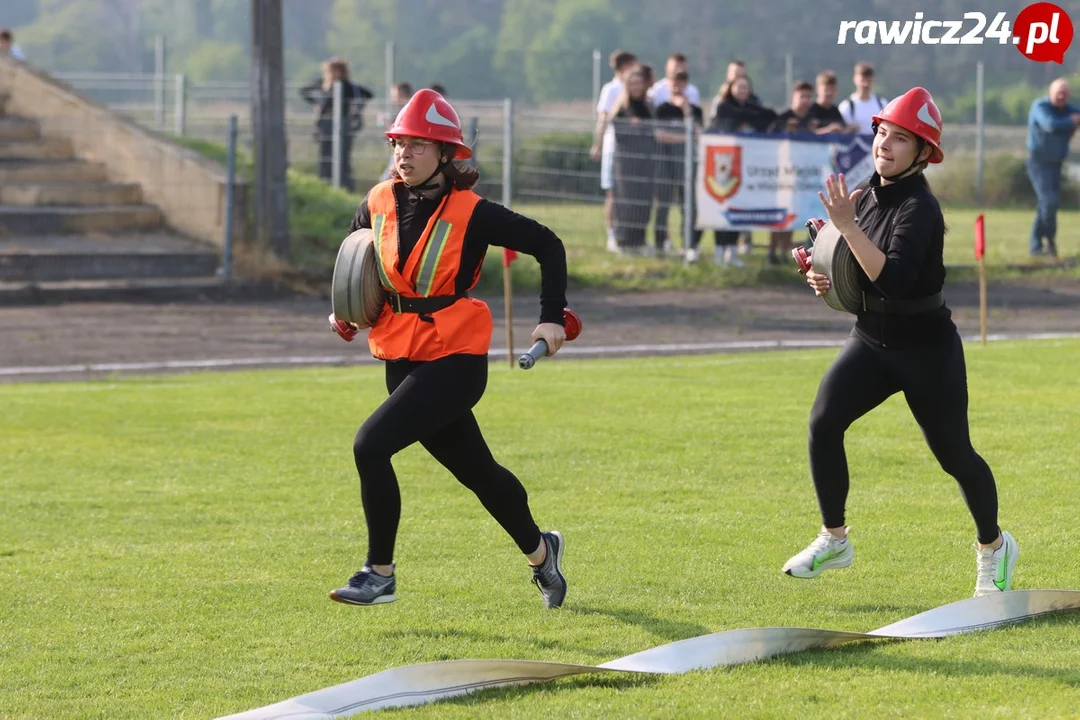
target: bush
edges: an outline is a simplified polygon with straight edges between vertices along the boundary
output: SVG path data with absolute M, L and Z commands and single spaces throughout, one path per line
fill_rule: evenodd
M 533 200 L 538 192 L 553 198 L 567 195 L 568 177 L 573 188 L 572 199 L 576 201 L 603 200 L 598 180 L 592 180 L 599 172 L 599 165 L 590 158 L 589 151 L 592 145 L 592 135 L 588 133 L 553 133 L 528 137 L 515 149 L 513 179 L 514 199 Z M 587 181 L 573 183 L 572 178 L 590 179 Z
M 983 175 L 983 207 L 1033 207 L 1036 203 L 1035 193 L 1026 172 L 1025 157 L 1005 154 L 996 154 L 986 156 Z M 975 157 L 969 154 L 952 156 L 944 168 L 928 176 L 935 193 L 944 205 L 979 207 L 977 196 Z M 1060 206 L 1064 209 L 1074 209 L 1080 207 L 1080 186 L 1067 176 L 1063 182 Z

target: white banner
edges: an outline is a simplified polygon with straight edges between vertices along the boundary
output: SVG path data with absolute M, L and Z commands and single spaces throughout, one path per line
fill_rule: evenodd
M 824 190 L 824 183 L 829 173 L 844 173 L 850 190 L 873 173 L 872 136 L 807 136 L 794 139 L 788 136 L 704 134 L 699 145 L 696 197 L 697 207 L 696 228 L 701 229 L 742 230 L 761 229 L 782 231 L 801 228 L 810 217 L 826 217 L 817 193 Z

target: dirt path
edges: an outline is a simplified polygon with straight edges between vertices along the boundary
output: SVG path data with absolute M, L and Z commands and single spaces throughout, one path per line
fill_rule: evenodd
M 0 309 L 0 382 L 99 377 L 116 371 L 85 372 L 85 365 L 153 363 L 151 368 L 118 369 L 122 372 L 169 372 L 160 363 L 181 362 L 176 371 L 190 371 L 190 363 L 221 359 L 270 366 L 292 357 L 295 363 L 349 364 L 372 361 L 363 340 L 346 345 L 327 328 L 328 299 L 297 298 L 262 304 L 189 304 L 155 305 L 80 304 Z M 616 346 L 753 341 L 840 341 L 850 332 L 853 316 L 833 311 L 802 288 L 737 288 L 720 291 L 608 292 L 589 291 L 571 294 L 571 304 L 584 318 L 585 330 L 574 346 L 578 351 Z M 989 321 L 991 333 L 1080 332 L 1080 282 L 1051 280 L 990 286 Z M 979 333 L 977 285 L 950 285 L 946 297 L 963 334 Z M 526 349 L 539 312 L 536 297 L 522 296 L 514 300 L 514 348 L 518 354 Z M 506 348 L 502 297 L 487 297 L 496 322 L 492 348 Z M 80 367 L 34 373 L 13 368 L 48 369 L 66 366 Z

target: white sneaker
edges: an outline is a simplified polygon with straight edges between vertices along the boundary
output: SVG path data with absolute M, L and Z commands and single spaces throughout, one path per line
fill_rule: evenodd
M 610 234 L 607 236 L 606 247 L 607 251 L 615 253 L 619 252 L 619 248 L 614 234 Z
M 690 264 L 696 262 L 699 258 L 699 251 L 694 248 L 690 248 L 685 251 L 685 263 Z
M 1020 551 L 1017 543 L 1010 533 L 1002 531 L 1003 542 L 997 552 L 988 548 L 984 550 L 975 545 L 977 564 L 977 578 L 974 596 L 978 596 L 1011 590 L 1014 570 Z
M 824 570 L 846 568 L 852 564 L 854 556 L 853 544 L 847 537 L 850 528 L 845 527 L 845 539 L 840 540 L 823 527 L 815 540 L 802 552 L 789 559 L 781 571 L 793 577 L 806 579 L 818 577 Z
M 730 263 L 732 267 L 742 268 L 746 267 L 745 262 L 739 256 L 738 252 L 732 252 L 730 258 Z

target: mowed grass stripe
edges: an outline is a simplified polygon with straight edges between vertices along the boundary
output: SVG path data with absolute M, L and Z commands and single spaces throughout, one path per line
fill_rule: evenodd
M 807 626 L 865 631 L 969 595 L 974 583 L 973 526 L 956 486 L 936 465 L 899 395 L 851 428 L 847 445 L 853 483 L 848 505 L 857 553 L 854 567 L 805 582 L 781 576 L 779 566 L 811 539 L 819 523 L 806 461 L 806 420 L 820 378 L 836 350 L 715 356 L 556 362 L 522 374 L 493 365 L 487 394 L 476 412 L 496 457 L 523 480 L 539 524 L 565 533 L 570 594 L 563 611 L 545 612 L 519 552 L 474 499 L 418 447 L 395 457 L 404 503 L 398 550 L 400 602 L 375 609 L 338 606 L 325 596 L 362 563 L 366 539 L 350 443 L 357 427 L 386 394 L 379 368 L 318 369 L 145 378 L 97 383 L 11 385 L 0 388 L 0 508 L 0 717 L 210 717 L 245 710 L 404 664 L 446 659 L 499 657 L 597 663 L 693 635 L 740 627 Z M 1065 616 L 998 631 L 937 641 L 875 644 L 817 652 L 750 666 L 664 678 L 586 677 L 523 690 L 496 690 L 434 706 L 387 713 L 386 717 L 613 717 L 1025 715 L 1063 718 L 1075 713 L 1080 619 Z M 1074 377 L 1080 341 L 968 345 L 973 440 L 999 478 L 1003 524 L 1022 544 L 1016 587 L 1080 588 L 1076 522 L 1080 464 L 1074 453 L 1080 391 Z

